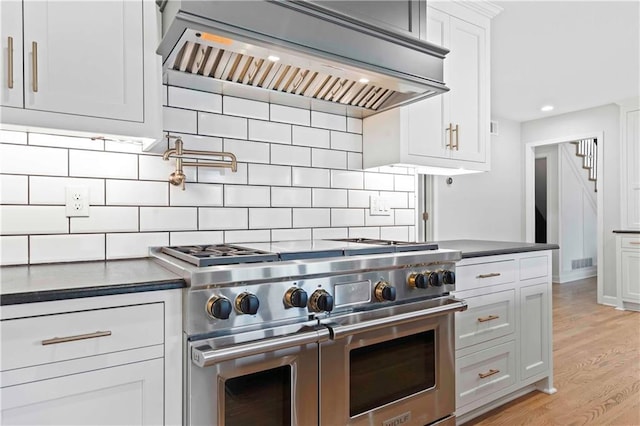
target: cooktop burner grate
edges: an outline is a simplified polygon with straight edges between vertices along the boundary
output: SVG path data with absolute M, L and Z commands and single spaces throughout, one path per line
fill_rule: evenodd
M 181 259 L 200 267 L 207 266 L 244 263 L 276 261 L 280 259 L 277 254 L 235 245 L 227 244 L 215 244 L 213 245 L 200 245 L 182 246 L 162 247 L 162 252 L 174 257 Z

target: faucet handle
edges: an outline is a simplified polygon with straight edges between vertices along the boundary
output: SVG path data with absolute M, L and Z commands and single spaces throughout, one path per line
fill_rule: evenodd
M 180 185 L 182 186 L 182 190 L 185 190 L 186 179 L 186 175 L 180 171 L 172 172 L 169 178 L 169 182 L 173 185 L 177 186 Z

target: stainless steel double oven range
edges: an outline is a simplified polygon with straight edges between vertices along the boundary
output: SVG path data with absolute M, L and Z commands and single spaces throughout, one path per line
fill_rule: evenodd
M 152 248 L 151 254 L 166 267 L 183 275 L 189 284 L 184 295 L 183 329 L 185 338 L 184 389 L 184 422 L 188 425 L 379 425 L 383 426 L 410 425 L 455 424 L 454 330 L 453 313 L 466 309 L 466 304 L 449 296 L 455 285 L 455 262 L 460 259 L 460 252 L 438 249 L 434 244 L 363 240 L 338 240 Z

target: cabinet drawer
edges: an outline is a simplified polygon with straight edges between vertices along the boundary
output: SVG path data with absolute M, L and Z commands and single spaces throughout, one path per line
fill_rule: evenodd
M 0 328 L 3 342 L 1 351 L 2 357 L 0 367 L 1 371 L 125 350 L 164 343 L 163 310 L 163 303 L 148 304 L 102 309 L 6 320 L 0 322 Z
M 456 407 L 460 407 L 510 386 L 515 383 L 515 341 L 510 342 L 500 345 L 462 357 L 456 360 Z
M 626 236 L 621 238 L 621 247 L 624 248 L 629 248 L 633 249 L 640 250 L 640 236 Z
M 515 328 L 514 314 L 515 310 L 515 289 L 474 297 L 464 298 L 468 305 L 468 309 L 463 312 L 455 313 L 456 339 L 456 350 L 472 345 L 510 334 L 514 332 Z
M 487 286 L 514 282 L 515 278 L 515 260 L 506 260 L 508 261 L 491 262 L 472 265 L 464 265 L 456 268 L 456 290 L 460 291 Z
M 520 280 L 532 279 L 533 278 L 544 277 L 548 275 L 548 270 L 549 258 L 546 256 L 535 256 L 537 257 L 522 258 L 519 262 L 519 270 Z

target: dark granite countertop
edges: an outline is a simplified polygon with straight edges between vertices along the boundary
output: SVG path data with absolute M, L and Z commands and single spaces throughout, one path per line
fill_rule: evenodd
M 462 258 L 469 258 L 498 255 L 525 252 L 559 249 L 558 244 L 547 244 L 519 242 L 480 240 L 446 240 L 444 241 L 435 241 L 440 248 L 446 249 L 459 250 L 462 252 Z
M 640 230 L 614 230 L 611 232 L 616 233 L 621 233 L 636 234 L 640 234 Z
M 10 266 L 0 268 L 0 305 L 7 305 L 119 294 L 182 288 L 186 285 L 184 280 L 176 274 L 166 269 L 151 259 L 111 260 L 109 261 Z

